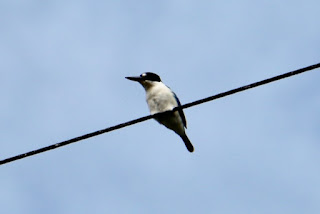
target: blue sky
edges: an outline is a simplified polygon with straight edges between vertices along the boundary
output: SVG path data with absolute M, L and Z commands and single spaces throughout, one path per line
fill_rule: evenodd
M 0 92 L 2 101 L 0 107 L 1 148 L 0 155 L 2 159 L 72 138 L 90 132 L 149 114 L 142 87 L 123 78 L 145 72 L 153 72 L 160 75 L 165 84 L 175 91 L 183 104 L 234 88 L 319 62 L 320 37 L 319 22 L 319 2 L 314 0 L 284 2 L 274 1 L 188 1 L 175 0 L 155 2 L 143 1 L 17 1 L 0 2 L 0 67 L 1 77 Z M 3 213 L 219 213 L 320 213 L 320 185 L 320 137 L 319 130 L 320 120 L 319 69 L 185 110 L 188 123 L 187 133 L 195 148 L 194 154 L 189 153 L 178 136 L 152 120 L 1 166 L 1 183 L 0 204 Z

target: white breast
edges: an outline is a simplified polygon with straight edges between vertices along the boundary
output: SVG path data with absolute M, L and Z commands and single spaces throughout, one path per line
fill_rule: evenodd
M 151 115 L 152 114 L 169 110 L 171 110 L 178 105 L 178 104 L 174 96 L 174 95 L 168 87 L 161 82 L 158 82 L 155 84 L 147 90 L 146 96 L 146 100 L 148 104 Z

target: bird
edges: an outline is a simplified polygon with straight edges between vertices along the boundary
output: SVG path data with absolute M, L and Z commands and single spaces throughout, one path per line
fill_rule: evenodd
M 146 94 L 146 100 L 151 114 L 155 114 L 158 113 L 172 110 L 176 107 L 181 106 L 181 104 L 178 98 L 174 92 L 167 86 L 162 82 L 160 77 L 156 74 L 151 72 L 147 72 L 140 75 L 141 76 L 136 76 L 126 77 L 126 79 L 137 82 L 141 84 L 145 90 Z M 185 116 L 183 110 L 179 108 L 179 110 L 158 116 L 154 119 L 158 121 L 158 122 L 174 132 L 180 136 L 189 152 L 193 152 L 194 148 L 185 131 L 185 128 L 187 128 L 187 124 Z

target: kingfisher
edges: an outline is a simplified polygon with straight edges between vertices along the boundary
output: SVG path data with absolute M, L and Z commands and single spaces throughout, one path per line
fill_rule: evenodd
M 125 78 L 137 82 L 141 84 L 145 90 L 146 94 L 146 100 L 151 114 L 154 114 L 167 111 L 172 111 L 175 107 L 182 106 L 178 98 L 174 92 L 167 86 L 163 83 L 158 75 L 150 72 L 146 72 L 139 76 L 129 77 Z M 179 108 L 179 110 L 162 115 L 158 116 L 155 118 L 158 122 L 174 132 L 180 136 L 189 152 L 193 152 L 194 148 L 192 144 L 186 134 L 185 129 L 187 126 L 186 119 L 183 110 Z

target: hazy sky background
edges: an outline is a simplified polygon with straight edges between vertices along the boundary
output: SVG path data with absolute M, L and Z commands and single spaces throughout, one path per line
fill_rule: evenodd
M 5 0 L 0 2 L 0 92 L 1 96 L 0 115 L 1 144 L 0 157 L 2 159 L 52 144 L 149 114 L 143 88 L 134 82 L 128 81 L 124 77 L 149 72 L 158 73 L 164 82 L 174 90 L 183 104 L 234 88 L 320 62 L 319 0 L 294 1 L 209 1 L 179 0 L 151 1 L 61 1 L 13 1 Z M 0 166 L 1 184 L 0 203 L 1 213 L 11 214 L 102 213 L 221 213 L 268 214 L 299 213 L 320 214 L 320 102 L 320 69 L 185 110 L 188 123 L 187 132 L 195 148 L 195 153 L 189 154 L 179 137 L 156 122 L 151 120 L 54 150 L 4 165 Z

